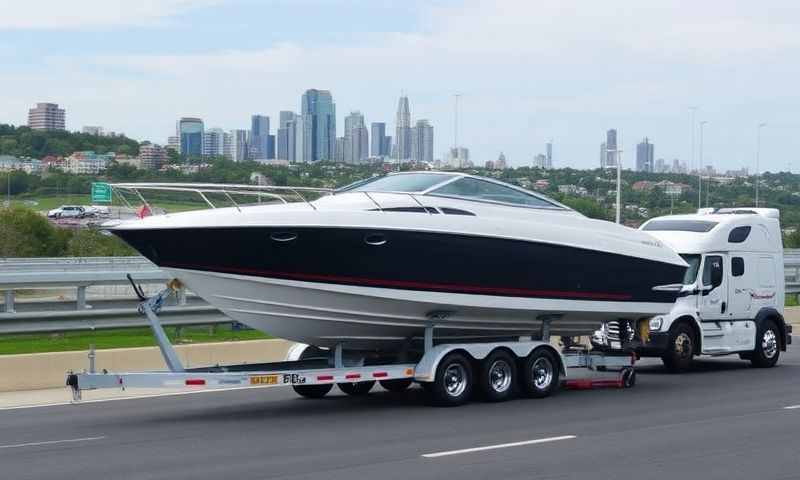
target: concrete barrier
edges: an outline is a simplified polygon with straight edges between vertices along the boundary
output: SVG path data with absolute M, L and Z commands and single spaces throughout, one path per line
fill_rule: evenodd
M 71 351 L 33 354 L 7 355 L 0 356 L 0 392 L 49 388 L 64 386 L 65 376 L 68 370 L 80 371 L 88 369 L 88 351 Z M 179 345 L 175 347 L 185 367 L 197 367 L 224 364 L 260 363 L 284 360 L 291 342 L 284 340 L 269 339 L 218 343 L 208 343 L 189 345 Z M 157 347 L 96 350 L 96 370 L 121 371 L 166 370 L 166 366 Z

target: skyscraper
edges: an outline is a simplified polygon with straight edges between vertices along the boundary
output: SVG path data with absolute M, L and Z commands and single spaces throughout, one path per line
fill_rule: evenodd
M 605 167 L 616 167 L 617 163 L 618 154 L 617 149 L 617 133 L 616 129 L 611 129 L 607 131 L 607 136 L 605 144 L 606 148 L 605 157 L 606 155 L 606 160 Z
M 644 172 L 654 172 L 654 146 L 646 136 L 642 142 L 637 145 L 636 156 L 636 170 Z
M 412 159 L 411 158 L 412 143 L 411 138 L 411 118 L 408 98 L 404 94 L 399 98 L 396 120 L 396 126 L 395 145 L 397 157 L 401 161 Z
M 364 117 L 358 110 L 350 113 L 345 119 L 344 143 L 343 162 L 354 164 L 363 163 L 369 156 L 369 145 L 368 132 L 365 124 Z
M 546 143 L 546 161 L 547 165 L 546 167 L 547 169 L 551 169 L 553 164 L 552 162 L 553 158 L 553 146 L 552 141 Z
M 222 156 L 224 153 L 224 140 L 225 132 L 220 128 L 212 128 L 203 132 L 203 156 L 210 157 Z
M 330 91 L 310 89 L 303 94 L 301 100 L 301 113 L 303 117 L 304 150 L 303 161 L 328 161 L 333 160 L 335 147 L 336 131 L 336 117 L 335 106 Z
M 179 120 L 177 124 L 177 133 L 180 138 L 180 154 L 185 159 L 192 157 L 200 157 L 203 153 L 203 141 L 204 125 L 201 118 L 185 117 Z
M 294 160 L 293 155 L 290 156 L 290 152 L 294 152 L 294 135 L 293 131 L 296 114 L 290 111 L 281 111 L 279 114 L 279 123 L 276 138 L 276 158 L 278 159 L 292 161 Z M 290 134 L 290 129 L 293 132 Z
M 371 125 L 371 157 L 387 157 L 391 155 L 389 141 L 391 137 L 386 137 L 386 123 L 382 122 L 373 122 Z
M 260 115 L 252 115 L 251 120 L 251 127 L 249 139 L 250 159 L 268 159 L 269 150 L 270 120 L 268 116 Z
M 248 156 L 248 131 L 243 129 L 235 129 L 230 132 L 231 139 L 230 140 L 230 156 L 232 161 L 237 162 L 241 162 L 247 160 Z
M 434 131 L 428 120 L 422 119 L 417 121 L 411 132 L 412 145 L 411 150 L 412 155 L 411 159 L 415 162 L 422 162 L 433 163 L 433 147 Z
M 294 128 L 289 132 L 294 131 L 294 161 L 299 162 L 307 162 L 312 161 L 312 147 L 311 143 L 312 139 L 312 123 L 309 116 L 301 115 L 297 115 L 294 121 Z
M 65 110 L 59 108 L 58 104 L 50 103 L 37 103 L 36 107 L 29 109 L 28 120 L 28 127 L 35 130 L 65 130 Z

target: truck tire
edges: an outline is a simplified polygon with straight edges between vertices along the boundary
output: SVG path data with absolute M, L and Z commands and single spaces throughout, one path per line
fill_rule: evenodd
M 756 345 L 750 360 L 752 365 L 758 368 L 769 368 L 774 366 L 778 361 L 780 354 L 780 341 L 779 332 L 775 320 L 765 320 L 757 330 L 756 339 Z
M 526 396 L 532 398 L 542 398 L 550 395 L 558 389 L 559 385 L 559 362 L 550 351 L 544 348 L 540 348 L 535 350 L 527 357 L 522 362 L 519 376 L 520 380 L 519 384 L 521 393 Z
M 340 390 L 348 395 L 353 396 L 362 396 L 367 394 L 372 389 L 376 382 L 374 381 L 367 381 L 365 382 L 341 383 L 336 384 Z
M 482 398 L 489 402 L 496 402 L 508 400 L 514 396 L 514 387 L 517 380 L 515 359 L 508 352 L 499 349 L 488 356 L 480 363 L 480 369 L 478 377 L 478 385 Z
M 473 374 L 471 361 L 464 354 L 455 352 L 447 355 L 439 362 L 434 380 L 428 390 L 433 404 L 439 406 L 458 406 L 467 402 L 471 396 L 473 387 Z
M 323 385 L 293 385 L 293 390 L 299 395 L 308 398 L 321 398 L 325 396 L 332 388 L 334 384 L 325 384 Z
M 695 334 L 691 327 L 685 322 L 681 322 L 671 329 L 667 350 L 662 356 L 662 360 L 667 370 L 673 373 L 683 372 L 687 370 L 691 367 L 692 360 L 696 343 Z
M 379 382 L 382 388 L 390 392 L 400 392 L 404 391 L 409 388 L 413 381 L 410 377 L 409 379 L 403 379 L 383 380 Z

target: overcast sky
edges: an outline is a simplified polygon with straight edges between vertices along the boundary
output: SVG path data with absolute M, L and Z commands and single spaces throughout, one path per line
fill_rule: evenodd
M 461 94 L 459 141 L 480 164 L 504 152 L 512 165 L 529 165 L 548 139 L 554 140 L 555 166 L 594 167 L 599 163 L 599 147 L 609 127 L 622 130 L 626 166 L 635 163 L 635 144 L 647 135 L 655 145 L 655 157 L 690 159 L 691 129 L 689 106 L 698 105 L 696 121 L 705 120 L 704 162 L 722 169 L 748 167 L 754 171 L 757 123 L 768 122 L 762 134 L 762 170 L 800 170 L 800 3 L 796 0 L 556 0 L 460 1 L 438 0 L 75 0 L 0 0 L 0 123 L 25 124 L 28 107 L 46 100 L 65 106 L 70 131 L 94 124 L 138 138 L 162 142 L 173 132 L 177 116 L 201 116 L 208 127 L 248 128 L 251 113 L 269 114 L 275 126 L 278 110 L 298 110 L 302 92 L 307 88 L 331 89 L 337 106 L 339 136 L 348 111 L 362 110 L 367 122 L 387 121 L 392 131 L 399 92 L 408 92 L 413 119 L 428 118 L 435 127 L 435 156 L 440 158 L 453 142 L 454 93 Z

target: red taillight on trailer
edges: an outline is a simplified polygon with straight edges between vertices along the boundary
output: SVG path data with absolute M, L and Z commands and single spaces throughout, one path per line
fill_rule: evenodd
M 360 379 L 362 375 L 358 374 L 348 374 L 344 376 L 346 377 L 345 378 L 349 380 Z
M 386 372 L 374 372 L 373 375 L 374 378 L 381 378 L 388 377 L 388 373 Z
M 185 385 L 189 386 L 194 385 L 205 385 L 206 381 L 203 379 L 188 379 L 185 381 Z
M 332 381 L 334 378 L 334 376 L 332 375 L 321 375 L 317 376 L 317 378 L 318 381 Z

